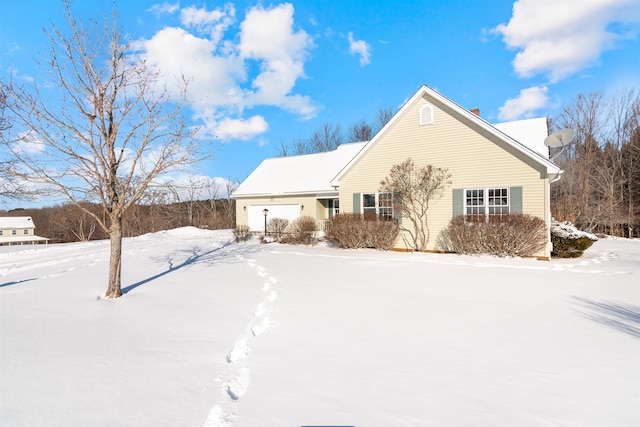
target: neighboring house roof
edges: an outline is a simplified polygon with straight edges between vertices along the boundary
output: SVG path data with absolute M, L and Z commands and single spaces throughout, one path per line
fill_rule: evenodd
M 512 126 L 503 124 L 503 132 L 469 110 L 464 108 L 424 84 L 410 99 L 406 101 L 400 109 L 392 118 L 349 162 L 331 181 L 331 186 L 338 187 L 340 180 L 344 175 L 382 136 L 420 97 L 428 97 L 445 106 L 455 113 L 461 121 L 465 121 L 470 125 L 477 127 L 499 139 L 546 168 L 552 182 L 563 172 L 560 168 L 548 159 L 548 154 L 546 155 L 533 148 L 528 147 L 513 137 L 527 135 L 527 128 L 533 128 L 538 122 L 516 124 Z M 518 135 L 509 136 L 506 132 L 515 130 Z M 532 134 L 527 140 L 535 138 Z M 542 141 L 547 136 L 543 135 Z
M 0 217 L 0 229 L 34 229 L 35 226 L 30 216 L 23 216 L 19 217 Z
M 0 236 L 0 246 L 6 243 L 15 243 L 36 242 L 45 242 L 51 240 L 44 237 L 33 235 L 18 235 L 16 236 Z
M 365 146 L 365 142 L 341 144 L 337 149 L 332 151 L 306 155 L 272 158 L 264 160 L 237 189 L 233 194 L 236 197 L 242 197 L 266 195 L 338 193 L 330 184 L 333 177 Z

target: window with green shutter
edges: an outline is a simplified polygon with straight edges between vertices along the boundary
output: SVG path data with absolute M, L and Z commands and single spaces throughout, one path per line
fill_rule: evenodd
M 379 219 L 384 219 L 389 220 L 394 219 L 398 220 L 394 205 L 394 198 L 392 193 L 386 192 L 378 192 L 374 193 L 354 193 L 353 198 L 353 212 L 377 217 Z
M 463 214 L 468 215 L 481 216 L 498 215 L 523 212 L 522 197 L 522 187 L 518 186 L 512 187 L 492 187 L 461 189 L 454 189 L 452 194 L 453 202 L 453 217 Z

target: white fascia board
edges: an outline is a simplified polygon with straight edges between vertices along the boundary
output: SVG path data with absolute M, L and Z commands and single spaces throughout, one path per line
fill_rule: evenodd
M 241 199 L 250 198 L 270 197 L 281 196 L 305 196 L 328 197 L 338 197 L 338 190 L 330 191 L 318 190 L 320 191 L 298 192 L 274 192 L 264 193 L 242 194 L 233 194 L 232 197 L 235 198 L 243 198 Z

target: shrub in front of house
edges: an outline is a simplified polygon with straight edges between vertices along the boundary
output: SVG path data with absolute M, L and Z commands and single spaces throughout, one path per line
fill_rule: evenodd
M 593 234 L 581 231 L 576 228 L 572 224 L 567 222 L 563 223 L 554 222 L 551 227 L 551 239 L 553 246 L 551 255 L 562 258 L 574 258 L 582 256 L 585 250 L 589 248 L 598 238 Z
M 284 237 L 288 227 L 289 227 L 289 220 L 282 218 L 272 218 L 268 224 L 268 231 L 270 235 L 278 241 L 280 241 Z
M 246 225 L 238 225 L 234 228 L 233 233 L 235 240 L 235 242 L 243 242 L 248 240 L 251 236 L 251 234 L 248 226 Z
M 525 214 L 505 214 L 507 215 L 473 216 L 460 215 L 453 218 L 445 232 L 440 235 L 438 241 L 441 250 L 463 254 L 489 254 L 501 257 L 511 256 L 526 257 L 532 256 L 545 247 L 548 237 L 544 221 L 537 217 Z
M 367 237 L 365 241 L 365 247 L 381 250 L 391 250 L 394 246 L 400 230 L 398 223 L 393 220 L 379 220 L 377 221 L 364 221 L 365 229 L 365 233 Z
M 299 244 L 312 245 L 316 243 L 317 223 L 315 219 L 309 216 L 304 216 L 299 218 L 298 218 L 291 223 L 289 227 L 289 232 L 281 241 L 284 243 Z
M 363 225 L 363 218 L 360 214 L 341 213 L 331 218 L 326 230 L 326 238 L 333 243 L 342 248 L 351 249 L 361 248 L 365 247 L 366 238 L 365 233 L 366 231 Z
M 333 243 L 342 248 L 352 249 L 363 248 L 373 248 L 381 250 L 389 250 L 393 248 L 399 233 L 399 226 L 396 221 L 383 220 L 375 217 L 365 217 L 359 214 L 348 214 L 338 214 L 332 218 L 326 232 L 326 238 Z

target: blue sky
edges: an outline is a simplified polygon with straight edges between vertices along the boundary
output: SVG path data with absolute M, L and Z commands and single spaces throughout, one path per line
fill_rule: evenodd
M 234 2 L 180 2 L 77 0 L 73 3 L 76 14 L 83 19 L 109 16 L 114 2 L 120 15 L 119 24 L 140 51 L 169 74 L 181 72 L 192 78 L 189 112 L 194 122 L 223 145 L 213 158 L 192 171 L 196 175 L 242 180 L 264 159 L 275 156 L 281 143 L 311 136 L 312 132 L 328 121 L 345 129 L 362 119 L 372 121 L 380 107 L 396 109 L 424 83 L 466 108 L 480 108 L 481 116 L 491 122 L 557 115 L 562 107 L 571 103 L 578 94 L 596 91 L 613 92 L 629 87 L 640 88 L 640 0 L 609 0 L 429 1 L 407 0 L 393 4 L 388 1 L 292 1 L 288 3 Z M 54 0 L 22 0 L 7 2 L 0 17 L 0 60 L 1 78 L 27 81 L 40 78 L 34 61 L 48 46 L 42 30 L 54 24 L 66 28 L 60 3 Z

